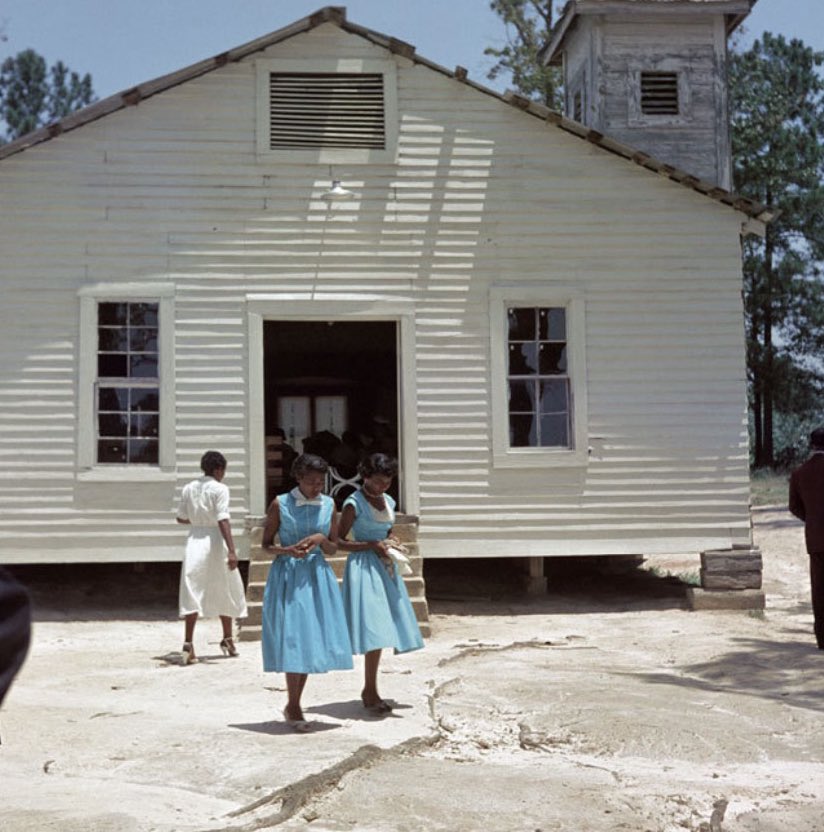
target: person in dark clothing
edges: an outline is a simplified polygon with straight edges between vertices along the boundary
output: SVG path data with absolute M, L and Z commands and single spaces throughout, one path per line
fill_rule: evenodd
M 31 635 L 31 604 L 27 591 L 8 571 L 0 567 L 0 704 L 1 706 L 14 678 L 22 666 L 28 651 Z
M 810 436 L 811 456 L 806 462 L 792 472 L 789 487 L 789 508 L 792 514 L 805 523 L 805 540 L 810 559 L 811 590 L 814 621 L 814 631 L 818 648 L 824 650 L 824 427 L 813 431 Z

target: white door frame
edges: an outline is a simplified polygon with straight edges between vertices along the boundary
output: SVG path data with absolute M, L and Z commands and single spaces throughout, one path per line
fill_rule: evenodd
M 247 294 L 248 371 L 247 390 L 248 412 L 248 485 L 249 510 L 252 515 L 262 516 L 266 510 L 265 473 L 265 407 L 264 384 L 264 322 L 268 320 L 298 320 L 335 322 L 388 321 L 397 323 L 398 434 L 400 471 L 399 484 L 400 501 L 406 513 L 419 514 L 419 490 L 417 408 L 415 377 L 415 362 L 416 348 L 413 302 L 378 296 L 364 297 L 347 294 L 317 293 Z

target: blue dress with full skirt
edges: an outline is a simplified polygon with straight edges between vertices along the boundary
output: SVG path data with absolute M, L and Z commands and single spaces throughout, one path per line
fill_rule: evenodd
M 342 589 L 349 634 L 354 652 L 360 654 L 383 648 L 392 648 L 399 654 L 424 647 L 417 620 L 402 577 L 395 568 L 391 575 L 377 553 L 371 549 L 351 553 L 347 560 Z M 384 540 L 393 524 L 395 516 L 395 502 L 389 495 L 384 495 L 387 510 L 379 512 L 371 506 L 361 492 L 357 491 L 347 498 L 343 506 L 351 505 L 356 512 L 351 534 L 356 541 Z
M 352 651 L 340 591 L 335 575 L 318 547 L 302 559 L 280 554 L 272 563 L 264 593 L 262 627 L 262 651 L 264 672 L 315 673 L 353 668 Z M 328 535 L 334 508 L 334 500 L 324 495 L 306 504 L 298 504 L 301 495 L 295 490 L 277 497 L 280 513 L 279 539 L 282 546 L 290 546 L 307 536 L 319 532 Z

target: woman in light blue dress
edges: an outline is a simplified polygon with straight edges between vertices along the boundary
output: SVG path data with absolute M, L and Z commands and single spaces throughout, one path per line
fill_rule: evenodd
M 301 709 L 301 698 L 309 673 L 353 669 L 352 651 L 339 589 L 335 575 L 323 556 L 336 552 L 337 518 L 333 500 L 322 493 L 327 467 L 324 459 L 304 453 L 295 460 L 291 470 L 298 487 L 273 499 L 268 511 L 262 541 L 262 547 L 276 555 L 269 573 L 263 599 L 262 642 L 264 672 L 285 672 L 289 699 L 283 713 L 287 723 L 297 731 L 304 732 L 311 729 Z M 276 533 L 280 544 L 273 544 Z
M 397 461 L 384 454 L 376 452 L 361 462 L 359 469 L 363 482 L 362 488 L 345 500 L 339 526 L 339 548 L 349 551 L 343 583 L 344 604 L 352 647 L 355 653 L 364 655 L 364 688 L 361 695 L 364 707 L 378 713 L 388 713 L 392 706 L 380 697 L 377 686 L 377 675 L 382 649 L 392 647 L 397 654 L 423 648 L 421 633 L 402 577 L 393 564 L 388 551 L 393 541 L 389 539 L 395 518 L 395 501 L 386 493 L 397 471 Z M 352 540 L 345 539 L 351 530 Z

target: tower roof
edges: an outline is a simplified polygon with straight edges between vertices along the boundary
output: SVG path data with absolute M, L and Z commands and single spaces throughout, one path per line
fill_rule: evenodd
M 540 56 L 545 64 L 558 64 L 561 59 L 562 46 L 567 34 L 579 16 L 590 15 L 620 14 L 637 16 L 653 14 L 658 15 L 703 15 L 712 14 L 724 16 L 727 34 L 733 32 L 749 14 L 757 0 L 568 0 L 562 10 L 559 18 L 550 35 L 550 39 L 541 51 Z

